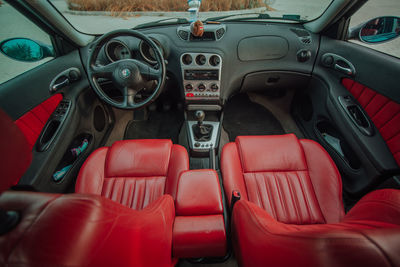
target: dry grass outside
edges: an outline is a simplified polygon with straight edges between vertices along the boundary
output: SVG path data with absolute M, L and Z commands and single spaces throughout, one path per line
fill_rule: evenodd
M 188 7 L 187 0 L 68 0 L 68 5 L 71 10 L 88 11 L 97 11 L 122 12 L 154 11 L 160 11 L 164 12 L 173 11 L 187 11 Z M 237 10 L 253 8 L 265 7 L 269 9 L 267 2 L 267 0 L 203 0 L 202 2 L 200 11 L 206 12 L 207 11 L 222 11 Z

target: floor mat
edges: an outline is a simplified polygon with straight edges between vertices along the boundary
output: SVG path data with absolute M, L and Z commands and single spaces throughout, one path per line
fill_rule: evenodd
M 183 116 L 182 111 L 174 110 L 169 111 L 165 112 L 154 111 L 150 113 L 148 120 L 142 121 L 130 121 L 127 126 L 125 133 L 124 139 L 171 139 L 174 143 L 178 143 L 178 138 L 179 132 L 183 124 L 184 120 Z
M 229 141 L 234 141 L 237 136 L 244 135 L 267 135 L 286 134 L 279 122 L 269 110 L 258 104 L 251 101 L 247 94 L 238 94 L 227 101 L 224 110 L 223 126 L 229 136 Z

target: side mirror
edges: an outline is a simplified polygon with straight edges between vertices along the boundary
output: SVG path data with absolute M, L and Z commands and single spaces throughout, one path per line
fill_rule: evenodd
M 54 52 L 52 48 L 48 46 L 39 44 L 39 43 L 30 39 L 24 38 L 13 38 L 5 40 L 0 43 L 0 52 L 9 57 L 16 60 L 27 62 L 33 62 L 38 61 L 44 58 L 54 56 Z
M 351 29 L 349 33 L 349 38 L 353 38 L 358 37 L 360 41 L 367 43 L 374 44 L 385 42 L 397 38 L 400 34 L 400 17 L 386 16 L 384 17 L 380 17 L 370 20 L 367 22 Z

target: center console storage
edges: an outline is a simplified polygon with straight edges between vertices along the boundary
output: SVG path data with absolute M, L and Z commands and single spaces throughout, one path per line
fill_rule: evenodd
M 173 256 L 179 258 L 225 257 L 227 250 L 227 245 L 225 224 L 221 190 L 218 175 L 215 170 L 196 170 L 186 171 L 181 174 L 178 183 L 176 199 L 176 216 L 173 231 Z

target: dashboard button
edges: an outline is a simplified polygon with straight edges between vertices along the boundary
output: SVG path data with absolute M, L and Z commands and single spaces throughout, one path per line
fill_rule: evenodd
M 188 93 L 187 92 L 186 97 L 194 97 L 194 94 L 192 93 Z

